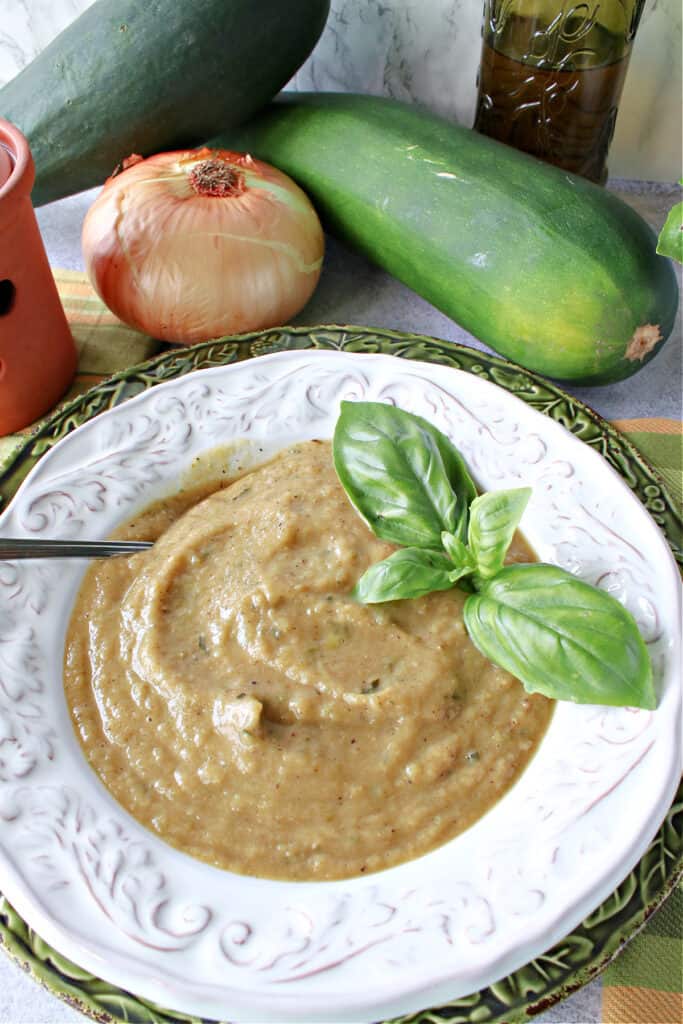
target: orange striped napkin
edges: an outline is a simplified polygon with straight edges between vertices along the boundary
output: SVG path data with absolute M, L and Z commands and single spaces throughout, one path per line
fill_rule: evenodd
M 681 504 L 683 497 L 683 423 L 679 420 L 656 418 L 646 419 L 626 419 L 613 421 L 616 428 L 625 433 L 658 472 L 673 497 Z
M 683 1024 L 683 882 L 681 882 L 660 909 L 603 974 L 602 1003 L 602 1024 Z M 666 419 L 615 420 L 615 426 L 627 435 L 657 470 L 680 506 L 683 499 L 683 423 Z
M 128 327 L 112 314 L 97 296 L 84 273 L 76 271 L 52 269 L 78 351 L 78 368 L 74 381 L 62 401 L 68 401 L 113 373 L 138 363 L 154 355 L 166 346 Z M 32 424 L 19 433 L 0 438 L 0 469 L 25 436 L 35 430 L 36 424 Z
M 634 937 L 603 975 L 602 998 L 602 1024 L 681 1024 L 683 1017 L 683 883 L 680 884 L 639 934 Z

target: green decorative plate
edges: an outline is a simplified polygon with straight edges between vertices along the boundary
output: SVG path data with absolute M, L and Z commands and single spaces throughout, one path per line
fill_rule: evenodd
M 17 450 L 0 478 L 0 504 L 6 504 L 35 462 L 67 433 L 94 416 L 159 383 L 197 369 L 233 363 L 259 355 L 293 349 L 338 349 L 356 353 L 378 352 L 451 366 L 491 381 L 559 423 L 597 451 L 622 476 L 663 531 L 679 564 L 683 564 L 681 516 L 671 496 L 638 451 L 596 413 L 546 380 L 497 358 L 462 346 L 409 334 L 364 328 L 327 326 L 318 328 L 285 328 L 170 351 L 114 376 L 61 408 Z M 448 1021 L 460 1024 L 515 1024 L 543 1011 L 591 980 L 609 963 L 672 889 L 683 872 L 683 787 L 677 796 L 660 830 L 640 862 L 609 897 L 567 937 L 543 955 L 494 985 L 438 1008 L 395 1019 L 397 1024 L 438 1024 Z M 53 993 L 98 1021 L 199 1021 L 195 1018 L 169 1012 L 92 976 L 58 954 L 33 932 L 7 902 L 0 898 L 0 941 L 7 952 Z

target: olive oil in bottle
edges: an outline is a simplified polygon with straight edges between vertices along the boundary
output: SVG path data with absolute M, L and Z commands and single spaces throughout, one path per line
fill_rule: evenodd
M 607 177 L 607 156 L 614 128 L 632 44 L 642 8 L 642 1 L 620 3 L 610 0 L 603 3 L 576 4 L 538 0 L 487 0 L 474 129 L 592 181 L 603 183 Z

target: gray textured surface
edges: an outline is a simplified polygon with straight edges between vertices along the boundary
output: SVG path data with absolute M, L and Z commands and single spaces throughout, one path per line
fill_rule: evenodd
M 352 323 L 406 330 L 486 348 L 409 289 L 340 244 L 329 239 L 324 270 L 318 290 L 296 322 L 303 324 Z M 682 413 L 681 309 L 674 335 L 657 358 L 631 379 L 609 387 L 568 389 L 607 418 L 680 417 Z M 83 1017 L 37 985 L 6 957 L 0 957 L 0 1024 L 56 1024 L 83 1021 Z M 82 270 L 80 231 L 84 214 L 97 192 L 88 192 L 39 209 L 38 218 L 51 265 Z M 658 231 L 671 205 L 678 200 L 679 191 L 672 186 L 617 182 L 611 185 Z M 540 1024 L 600 1024 L 600 983 L 598 979 L 554 1008 L 534 1018 Z

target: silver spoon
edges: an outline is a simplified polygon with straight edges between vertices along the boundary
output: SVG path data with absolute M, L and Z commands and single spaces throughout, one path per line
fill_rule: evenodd
M 110 557 L 138 553 L 153 546 L 152 542 L 142 541 L 93 541 L 14 539 L 0 538 L 0 560 L 78 557 L 89 558 Z

